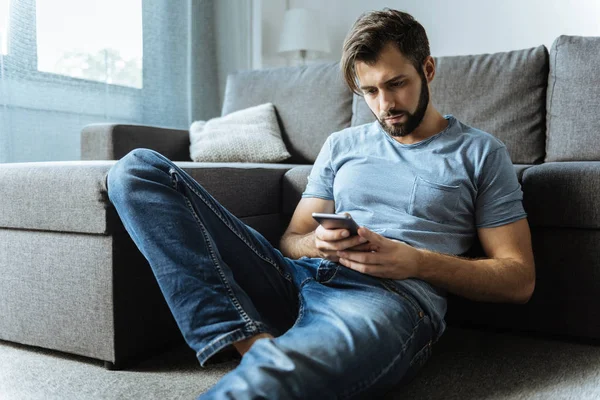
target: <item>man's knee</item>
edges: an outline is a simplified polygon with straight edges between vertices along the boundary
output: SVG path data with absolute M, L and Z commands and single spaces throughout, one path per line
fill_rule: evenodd
M 157 158 L 157 152 L 153 150 L 145 148 L 136 148 L 117 161 L 109 170 L 106 176 L 106 187 L 109 195 L 117 191 L 127 190 L 130 179 L 136 177 L 142 169 L 140 167 L 144 165 L 152 164 Z

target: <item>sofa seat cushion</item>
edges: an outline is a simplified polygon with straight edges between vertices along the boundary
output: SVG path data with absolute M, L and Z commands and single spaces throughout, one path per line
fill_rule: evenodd
M 525 170 L 523 177 L 524 204 L 531 226 L 538 227 L 571 228 L 579 228 L 600 229 L 600 162 L 552 162 L 533 166 Z
M 0 228 L 5 228 L 98 234 L 109 234 L 116 229 L 123 229 L 116 211 L 109 201 L 106 185 L 106 175 L 116 160 L 105 161 L 69 161 L 12 163 L 0 164 L 0 180 L 1 184 L 0 197 Z M 174 162 L 201 184 L 230 211 L 239 217 L 244 217 L 279 213 L 281 206 L 281 180 L 286 171 L 298 165 L 266 163 L 199 163 L 189 162 Z
M 350 126 L 352 107 L 352 94 L 343 81 L 338 63 L 320 63 L 308 66 L 275 68 L 238 72 L 229 76 L 227 81 L 223 106 L 222 116 L 239 110 L 269 102 L 273 103 L 277 111 L 281 125 L 283 141 L 291 156 L 285 163 L 313 164 L 326 139 L 330 134 Z
M 546 93 L 549 65 L 547 48 L 540 46 L 535 48 L 490 54 L 436 57 L 436 75 L 430 85 L 432 102 L 441 114 L 453 114 L 461 122 L 494 135 L 506 145 L 513 163 L 522 164 L 535 164 L 543 161 L 545 154 L 545 135 Z M 354 95 L 352 126 L 373 122 L 375 118 L 362 97 Z
M 546 161 L 600 161 L 600 121 L 597 114 L 600 109 L 600 86 L 598 82 L 598 54 L 600 54 L 600 37 L 589 37 L 567 36 L 562 35 L 553 42 L 550 54 L 550 71 L 547 101 L 548 115 L 547 150 Z

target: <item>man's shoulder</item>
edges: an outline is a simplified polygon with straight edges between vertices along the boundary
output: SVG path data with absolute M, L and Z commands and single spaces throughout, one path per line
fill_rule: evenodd
M 331 135 L 341 136 L 340 137 L 356 135 L 357 134 L 364 134 L 372 132 L 375 126 L 375 122 L 372 122 L 360 125 L 351 126 L 335 132 Z
M 364 140 L 367 136 L 373 134 L 376 127 L 374 122 L 356 126 L 348 127 L 338 131 L 331 133 L 327 139 L 332 144 L 345 144 L 347 145 L 352 144 L 357 141 L 359 142 Z
M 506 146 L 502 141 L 492 134 L 483 130 L 477 128 L 456 119 L 456 135 L 459 136 L 466 146 L 482 155 L 486 155 Z

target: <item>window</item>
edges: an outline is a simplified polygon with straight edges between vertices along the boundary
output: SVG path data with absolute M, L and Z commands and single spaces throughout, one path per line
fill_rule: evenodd
M 7 21 L 0 26 L 3 33 L 6 54 L 0 56 L 0 162 L 19 162 L 81 159 L 81 129 L 88 124 L 101 122 L 152 125 L 187 129 L 195 112 L 207 113 L 207 118 L 218 115 L 218 96 L 204 96 L 204 89 L 194 93 L 188 89 L 190 82 L 205 82 L 212 92 L 217 93 L 216 65 L 191 71 L 188 61 L 209 53 L 211 63 L 215 59 L 214 1 L 134 0 L 0 0 L 0 21 Z M 190 14 L 198 16 L 198 20 L 189 18 Z
M 37 61 L 37 70 L 77 78 L 142 89 L 142 0 L 37 0 L 36 5 Z M 0 4 L 10 0 L 0 0 Z

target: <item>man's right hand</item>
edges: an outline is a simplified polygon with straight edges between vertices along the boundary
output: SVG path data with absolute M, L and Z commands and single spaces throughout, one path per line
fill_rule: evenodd
M 350 249 L 357 251 L 370 251 L 370 243 L 365 239 L 357 235 L 349 237 L 343 236 L 343 233 L 349 234 L 348 229 L 327 229 L 320 225 L 319 225 L 313 234 L 315 242 L 315 246 L 321 258 L 327 259 L 334 262 L 338 262 L 339 258 L 336 252 L 341 250 Z

